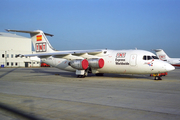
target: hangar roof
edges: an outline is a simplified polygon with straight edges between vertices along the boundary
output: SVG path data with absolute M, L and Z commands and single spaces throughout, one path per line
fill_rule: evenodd
M 15 34 L 9 33 L 0 32 L 0 38 L 1 36 L 6 37 L 10 37 L 23 38 L 27 38 L 27 37 L 20 36 Z M 30 38 L 28 38 L 28 39 L 29 39 Z

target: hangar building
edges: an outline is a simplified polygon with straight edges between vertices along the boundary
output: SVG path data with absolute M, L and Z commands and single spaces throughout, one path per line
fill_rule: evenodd
M 33 53 L 32 49 L 32 45 L 31 40 L 30 38 L 23 37 L 15 34 L 7 33 L 0 32 L 0 67 L 35 67 L 40 66 L 40 59 L 36 59 L 28 57 L 15 57 L 16 55 L 21 54 L 31 54 Z

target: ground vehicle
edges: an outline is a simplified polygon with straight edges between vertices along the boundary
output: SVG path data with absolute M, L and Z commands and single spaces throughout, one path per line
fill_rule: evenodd
M 45 63 L 41 63 L 41 67 L 49 67 L 51 66 Z

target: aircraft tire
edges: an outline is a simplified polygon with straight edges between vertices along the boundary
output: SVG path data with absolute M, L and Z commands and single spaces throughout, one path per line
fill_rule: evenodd
M 84 75 L 84 77 L 87 77 L 88 76 L 88 72 L 85 72 Z
M 77 78 L 84 78 L 86 76 L 82 75 L 77 75 Z
M 162 80 L 160 76 L 155 76 L 154 80 Z

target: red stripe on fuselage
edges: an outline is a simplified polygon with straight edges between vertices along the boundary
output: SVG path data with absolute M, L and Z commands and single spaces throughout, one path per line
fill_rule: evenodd
M 180 67 L 180 64 L 172 64 L 170 65 Z

